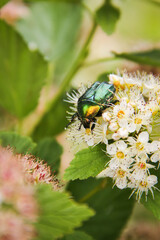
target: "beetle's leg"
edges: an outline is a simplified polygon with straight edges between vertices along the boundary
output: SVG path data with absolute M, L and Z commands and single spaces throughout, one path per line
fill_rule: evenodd
M 79 127 L 78 129 L 80 132 L 80 130 L 82 126 L 82 122 L 81 122 Z
M 108 108 L 112 106 L 116 103 L 120 101 L 118 100 L 114 100 L 110 102 L 103 105 L 105 108 Z
M 71 124 L 72 124 L 76 117 L 78 117 L 77 111 L 76 113 L 72 115 L 70 122 L 67 124 L 66 128 Z
M 116 101 L 115 99 L 112 103 L 114 104 L 120 101 L 116 99 Z
M 93 118 L 92 121 L 93 123 L 91 127 L 91 130 L 92 132 L 95 127 L 95 122 L 97 121 L 96 118 Z

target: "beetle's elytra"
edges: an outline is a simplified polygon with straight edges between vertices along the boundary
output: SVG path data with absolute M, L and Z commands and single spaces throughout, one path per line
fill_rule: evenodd
M 104 110 L 109 107 L 116 102 L 117 102 L 117 100 L 113 100 L 115 91 L 116 91 L 114 85 L 106 82 L 95 82 L 95 83 L 91 85 L 91 87 L 87 89 L 85 93 L 78 99 L 77 110 L 77 112 L 73 115 L 72 116 L 71 120 L 68 125 L 69 125 L 74 121 L 76 117 L 80 120 L 81 124 L 79 130 L 83 124 L 85 129 L 89 128 L 89 129 L 93 130 L 95 126 L 96 118 L 97 117 L 101 116 Z M 93 123 L 92 125 L 91 127 L 91 123 Z

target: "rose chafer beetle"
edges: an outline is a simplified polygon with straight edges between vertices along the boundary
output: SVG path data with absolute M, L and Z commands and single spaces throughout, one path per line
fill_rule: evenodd
M 77 111 L 74 115 L 73 113 L 71 120 L 68 125 L 69 125 L 77 118 L 79 119 L 81 123 L 79 129 L 79 131 L 82 125 L 83 125 L 85 129 L 89 129 L 93 130 L 95 126 L 96 118 L 97 117 L 101 116 L 104 110 L 109 107 L 113 104 L 117 102 L 117 100 L 113 100 L 115 91 L 116 91 L 114 85 L 106 82 L 99 82 L 97 81 L 88 88 L 84 94 L 78 99 L 77 107 Z

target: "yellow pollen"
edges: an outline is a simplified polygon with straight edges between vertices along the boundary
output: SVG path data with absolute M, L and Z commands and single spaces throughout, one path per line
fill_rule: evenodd
M 116 80 L 115 79 L 113 84 L 117 87 L 120 86 L 120 81 Z
M 147 182 L 145 181 L 141 181 L 140 184 L 142 187 L 147 187 Z
M 91 131 L 90 128 L 87 128 L 85 131 L 87 135 L 90 135 Z
M 136 144 L 136 148 L 141 151 L 144 149 L 144 145 L 140 142 L 137 142 Z
M 125 156 L 123 152 L 120 151 L 116 153 L 117 158 L 123 159 Z
M 110 134 L 109 133 L 108 129 L 107 131 L 106 129 L 106 135 Z
M 133 87 L 134 85 L 135 84 L 127 83 L 126 82 L 126 86 L 129 88 Z
M 134 122 L 136 123 L 134 124 L 141 124 L 142 123 L 142 119 L 138 118 L 135 118 Z
M 123 118 L 125 114 L 123 110 L 120 110 L 117 115 L 118 118 L 122 119 Z
M 154 116 L 158 113 L 158 109 L 155 109 L 152 113 L 153 117 Z
M 125 171 L 121 169 L 119 169 L 117 173 L 118 176 L 122 178 L 125 176 Z

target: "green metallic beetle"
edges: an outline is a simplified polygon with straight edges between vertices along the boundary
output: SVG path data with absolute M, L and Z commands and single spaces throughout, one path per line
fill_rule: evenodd
M 104 110 L 109 107 L 113 104 L 117 102 L 117 100 L 113 100 L 115 91 L 116 91 L 114 85 L 106 82 L 98 82 L 98 81 L 93 84 L 86 91 L 78 100 L 77 108 L 77 112 L 73 115 L 72 116 L 71 120 L 68 125 L 69 125 L 77 118 L 79 119 L 81 123 L 79 129 L 79 131 L 82 125 L 83 125 L 85 129 L 89 129 L 93 130 L 95 126 L 96 118 L 94 117 L 98 117 L 101 116 Z M 93 123 L 92 125 L 91 127 L 91 123 Z

